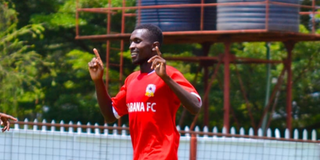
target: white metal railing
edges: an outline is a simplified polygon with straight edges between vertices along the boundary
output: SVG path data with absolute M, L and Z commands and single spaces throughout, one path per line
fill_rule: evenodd
M 86 127 L 79 122 L 75 125 L 70 121 L 67 125 L 62 121 L 57 124 L 53 121 L 47 124 L 44 119 L 41 124 L 35 120 L 31 126 L 27 119 L 21 124 L 14 124 L 14 126 L 10 131 L 0 134 L 0 146 L 4 146 L 0 151 L 0 160 L 90 160 L 104 160 L 108 159 L 113 160 L 131 160 L 133 154 L 130 136 L 125 125 L 119 128 L 115 125 L 109 128 L 107 124 L 103 126 L 87 123 Z M 252 127 L 246 132 L 242 127 L 236 135 L 236 130 L 233 126 L 229 131 L 233 136 L 223 136 L 225 129 L 218 130 L 217 126 L 210 131 L 206 126 L 200 131 L 200 127 L 195 127 L 195 133 L 199 132 L 201 135 L 197 134 L 197 159 L 251 160 L 271 160 L 320 160 L 320 143 L 317 139 L 316 130 L 312 131 L 311 136 L 308 136 L 307 130 L 303 130 L 300 134 L 303 139 L 299 139 L 299 130 L 293 130 L 293 139 L 289 139 L 289 131 L 287 130 L 281 135 L 279 129 L 272 130 L 268 128 L 265 140 L 262 135 L 262 131 L 258 130 L 258 136 L 254 136 Z M 186 133 L 181 136 L 178 154 L 179 160 L 188 160 L 190 152 L 190 143 L 191 137 L 189 131 L 189 127 L 185 127 L 183 131 L 177 126 L 178 131 Z M 272 136 L 275 139 L 267 139 Z M 217 135 L 212 135 L 212 133 L 217 133 Z M 253 138 L 247 137 L 252 136 Z

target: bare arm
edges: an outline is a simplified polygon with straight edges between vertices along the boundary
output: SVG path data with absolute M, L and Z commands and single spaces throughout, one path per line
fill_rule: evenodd
M 102 79 L 101 80 L 95 81 L 94 80 L 97 96 L 98 102 L 100 109 L 100 110 L 104 117 L 107 123 L 111 123 L 115 121 L 116 119 L 113 112 L 112 107 L 112 102 L 110 97 L 108 93 L 107 92 L 106 88 Z
M 166 70 L 166 60 L 161 57 L 161 53 L 158 48 L 159 47 L 155 47 L 156 51 L 157 51 L 157 55 L 154 56 L 147 61 L 150 63 L 152 63 L 151 68 L 154 69 L 158 76 L 160 76 L 167 85 L 169 86 L 179 99 L 184 107 L 191 113 L 193 114 L 197 114 L 200 110 L 201 106 L 199 101 L 197 97 L 184 89 L 170 77 L 167 75 Z
M 192 114 L 196 114 L 200 111 L 201 105 L 200 107 L 200 103 L 198 99 L 195 95 L 193 95 L 189 92 L 185 90 L 178 84 L 169 77 L 168 76 L 162 78 L 167 85 L 169 86 L 179 99 L 184 107 Z
M 10 126 L 9 118 L 10 119 L 16 121 L 18 120 L 10 115 L 4 114 L 5 113 L 0 113 L 0 117 L 1 125 L 5 126 L 2 128 L 2 132 L 6 131 L 7 129 L 9 132 Z
M 102 78 L 103 76 L 103 63 L 101 59 L 97 50 L 95 49 L 93 49 L 94 53 L 95 53 L 96 57 L 91 60 L 88 64 L 91 78 L 94 82 L 97 95 L 98 102 L 100 109 L 100 110 L 106 121 L 106 122 L 110 123 L 115 121 L 116 119 L 113 112 L 112 107 L 112 102 L 110 97 L 108 93 Z

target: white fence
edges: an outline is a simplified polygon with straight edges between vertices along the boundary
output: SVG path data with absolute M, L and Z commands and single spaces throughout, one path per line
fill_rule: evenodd
M 0 160 L 132 160 L 132 149 L 130 137 L 125 128 L 118 135 L 116 128 L 110 131 L 110 127 L 86 124 L 86 128 L 78 122 L 76 126 L 70 122 L 68 127 L 63 127 L 63 121 L 58 124 L 51 122 L 51 127 L 44 126 L 49 124 L 44 121 L 41 123 L 34 122 L 31 126 L 26 119 L 24 124 L 15 124 L 13 128 L 8 132 L 0 134 L 0 146 L 4 146 L 0 150 L 1 155 Z M 264 138 L 260 129 L 258 136 L 253 136 L 253 130 L 249 129 L 246 136 L 244 129 L 240 129 L 238 135 L 233 127 L 229 132 L 236 137 L 229 137 L 221 135 L 224 131 L 219 132 L 216 127 L 210 132 L 206 127 L 202 130 L 202 134 L 208 133 L 220 133 L 217 135 L 210 136 L 206 135 L 202 136 L 197 135 L 197 159 L 202 160 L 297 160 L 320 160 L 320 141 L 316 141 L 316 132 L 313 130 L 310 138 L 308 141 L 308 133 L 305 129 L 302 133 L 303 140 L 299 140 L 298 130 L 293 131 L 295 139 L 289 139 L 289 134 L 286 130 L 282 139 L 279 130 L 274 130 L 274 135 L 276 139 L 270 139 L 272 132 L 270 128 L 267 133 L 268 140 Z M 190 152 L 190 136 L 187 132 L 185 135 L 181 136 L 178 154 L 179 160 L 188 160 Z M 199 127 L 195 127 L 195 131 L 200 131 Z M 188 132 L 189 128 L 187 127 L 183 130 Z

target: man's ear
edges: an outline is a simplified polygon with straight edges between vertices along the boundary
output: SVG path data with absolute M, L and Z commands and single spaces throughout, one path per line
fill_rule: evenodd
M 159 49 L 160 47 L 160 43 L 157 41 L 155 41 L 152 46 L 152 51 L 156 51 L 156 45 Z

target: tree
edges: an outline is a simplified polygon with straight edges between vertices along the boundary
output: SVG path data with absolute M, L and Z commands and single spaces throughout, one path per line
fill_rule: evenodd
M 1 1 L 0 6 L 0 21 L 1 19 L 0 28 L 0 57 L 1 61 L 0 68 L 0 97 L 1 111 L 20 117 L 27 114 L 34 112 L 34 107 L 37 108 L 36 104 L 32 108 L 24 107 L 20 107 L 21 104 L 26 103 L 31 103 L 35 104 L 37 100 L 44 96 L 41 90 L 40 83 L 38 80 L 39 68 L 48 65 L 48 63 L 42 61 L 42 57 L 33 50 L 34 46 L 21 39 L 22 36 L 28 35 L 34 38 L 38 38 L 44 29 L 41 25 L 37 24 L 27 25 L 21 28 L 17 29 L 17 20 L 16 16 L 17 14 L 14 9 L 14 5 L 11 2 Z
M 36 45 L 36 51 L 42 55 L 44 60 L 52 63 L 50 75 L 43 76 L 39 78 L 44 96 L 38 101 L 41 107 L 38 111 L 40 114 L 31 118 L 46 119 L 49 121 L 54 120 L 58 121 L 62 120 L 67 121 L 79 121 L 83 123 L 92 122 L 104 123 L 103 118 L 100 114 L 99 108 L 96 102 L 94 87 L 89 75 L 87 64 L 94 56 L 91 49 L 96 48 L 103 53 L 105 46 L 105 42 L 96 42 L 75 39 L 75 8 L 76 1 L 72 0 L 59 1 L 47 0 L 30 1 L 16 1 L 17 10 L 21 12 L 18 17 L 22 21 L 19 21 L 19 26 L 22 26 L 35 23 L 41 23 L 45 29 L 42 40 L 34 39 L 30 41 Z M 81 34 L 96 34 L 105 32 L 105 15 L 101 14 L 95 14 L 95 15 L 83 13 L 80 17 Z M 100 7 L 107 4 L 108 1 L 94 0 L 80 0 L 82 7 Z M 118 68 L 110 68 L 111 76 L 118 77 Z M 112 53 L 111 62 L 119 59 L 118 51 Z M 105 59 L 105 55 L 101 54 L 101 58 Z M 41 72 L 47 72 L 44 68 Z M 113 87 L 115 91 L 118 87 Z

